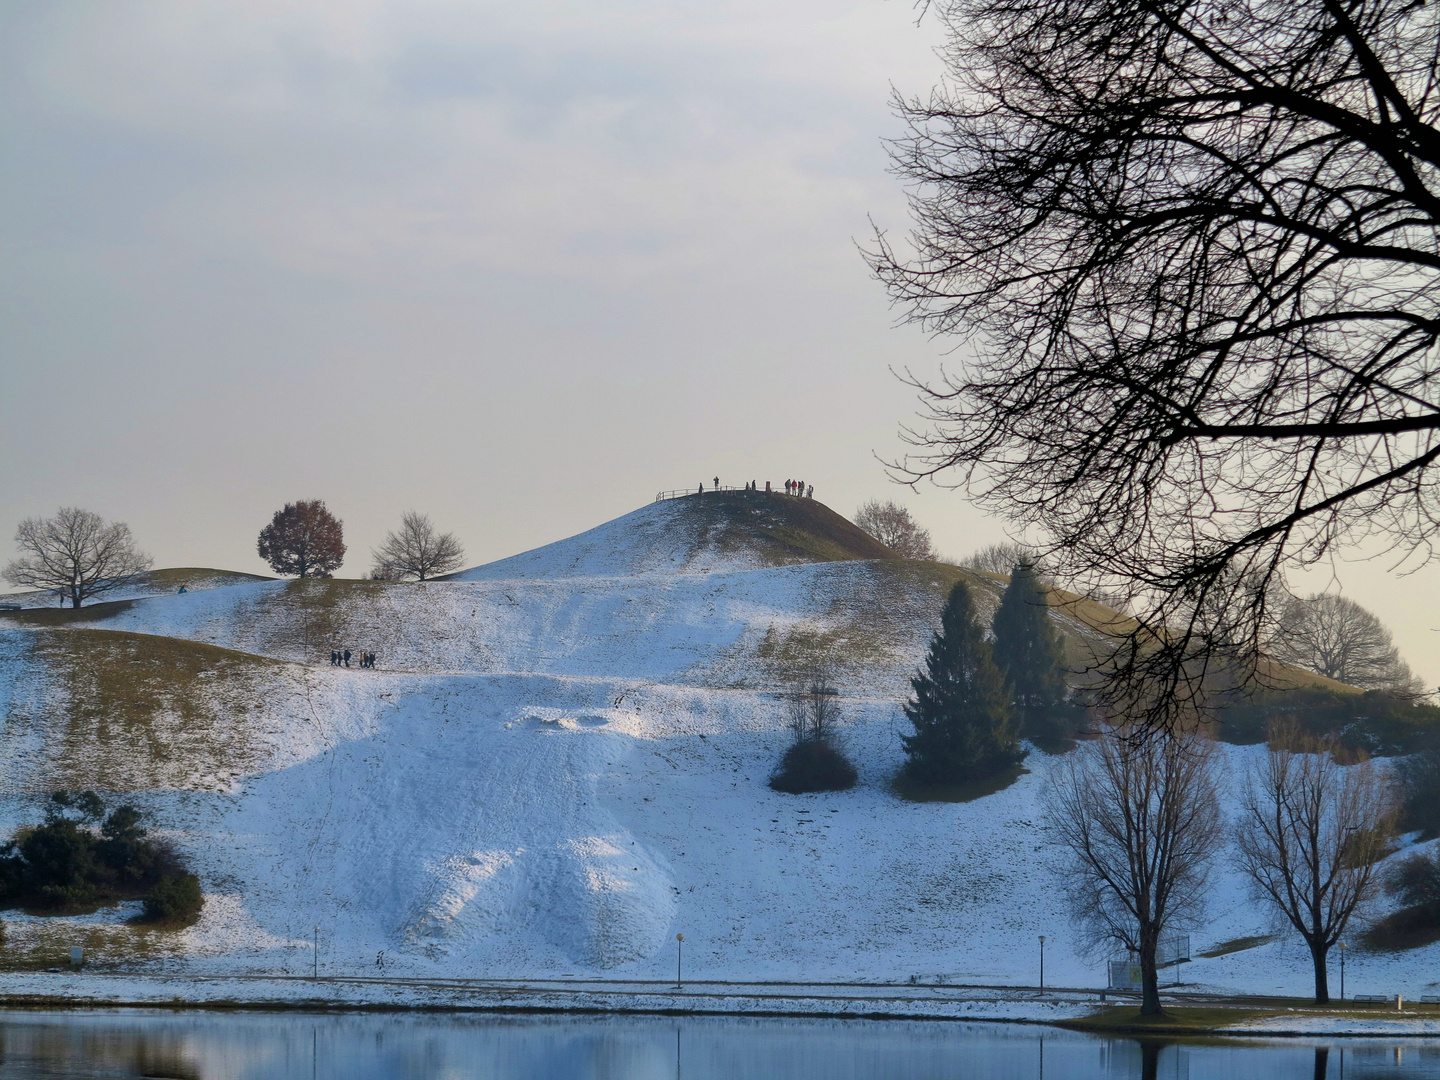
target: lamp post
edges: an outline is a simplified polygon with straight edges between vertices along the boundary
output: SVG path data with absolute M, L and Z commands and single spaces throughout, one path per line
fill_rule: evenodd
M 1340 952 L 1340 998 L 1343 1002 L 1345 998 L 1345 957 L 1346 943 L 1342 941 L 1337 944 Z
M 676 937 L 677 945 L 677 980 L 676 989 L 682 988 L 681 969 L 681 964 L 683 944 L 683 933 L 677 933 Z
M 1044 987 L 1044 948 L 1046 939 L 1045 935 L 1038 935 L 1040 954 L 1040 965 L 1039 988 L 1041 993 L 1043 993 Z

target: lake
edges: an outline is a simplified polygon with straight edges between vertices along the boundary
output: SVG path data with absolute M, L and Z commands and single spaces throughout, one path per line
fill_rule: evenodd
M 0 1011 L 0 1078 L 183 1078 L 187 1080 L 470 1080 L 961 1080 L 1063 1080 L 1094 1077 L 1207 1080 L 1223 1078 L 1440 1078 L 1440 1040 L 1285 1039 L 1151 1044 L 1021 1025 L 766 1019 L 533 1016 L 458 1014 L 340 1014 L 101 1011 L 80 1013 Z

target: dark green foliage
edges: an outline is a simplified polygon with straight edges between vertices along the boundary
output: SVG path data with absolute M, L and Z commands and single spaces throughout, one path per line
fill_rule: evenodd
M 155 854 L 153 844 L 146 839 L 147 830 L 139 825 L 140 813 L 134 806 L 126 804 L 113 811 L 105 820 L 101 830 L 102 839 L 94 846 L 98 861 L 115 873 L 122 882 L 130 884 L 144 881 L 154 862 Z
M 58 792 L 51 796 L 43 825 L 21 830 L 17 840 L 0 846 L 0 902 L 42 909 L 67 909 L 109 900 L 137 897 L 150 891 L 166 877 L 185 876 L 185 868 L 168 845 L 149 840 L 138 809 L 126 803 L 105 816 L 105 804 L 93 791 L 80 793 Z M 84 823 L 102 821 L 98 835 Z
M 927 786 L 953 785 L 986 778 L 1018 764 L 1025 757 L 1013 728 L 1002 679 L 976 617 L 968 588 L 963 582 L 955 584 L 942 612 L 940 628 L 932 638 L 924 670 L 911 679 L 914 698 L 904 709 L 915 730 L 902 740 L 908 757 L 903 778 L 909 783 Z
M 858 777 L 855 768 L 840 750 L 828 740 L 811 738 L 793 743 L 786 753 L 779 769 L 769 782 L 774 790 L 795 794 L 814 792 L 846 790 L 854 786 Z
M 1419 830 L 1426 839 L 1440 834 L 1440 741 L 1432 737 L 1415 753 L 1401 760 L 1396 769 L 1403 798 L 1403 821 L 1406 829 Z
M 51 794 L 46 813 L 47 822 L 61 819 L 74 820 L 91 824 L 99 821 L 104 814 L 104 802 L 93 789 L 79 792 L 56 791 Z
M 39 899 L 42 906 L 60 907 L 90 902 L 95 898 L 99 866 L 94 857 L 94 836 L 73 821 L 61 818 L 52 820 L 30 832 L 19 845 L 19 852 L 24 864 L 23 879 L 25 892 Z
M 197 919 L 203 906 L 203 897 L 198 879 L 193 873 L 179 873 L 165 876 L 155 883 L 144 899 L 144 916 L 147 921 L 178 923 L 192 923 Z
M 1217 702 L 1215 736 L 1224 741 L 1244 746 L 1264 742 L 1269 725 L 1276 721 L 1294 721 L 1305 734 L 1337 736 L 1343 745 L 1364 750 L 1373 756 L 1391 756 L 1414 753 L 1440 741 L 1440 707 L 1383 691 L 1369 691 L 1359 694 L 1317 689 L 1302 689 L 1243 694 L 1235 691 Z
M 1001 672 L 1023 735 L 1043 742 L 1070 737 L 1074 711 L 1065 707 L 1066 694 L 1064 645 L 1049 613 L 1048 591 L 1033 565 L 1016 565 L 996 612 L 992 626 L 994 659 Z
M 1397 897 L 1407 906 L 1427 909 L 1432 915 L 1440 916 L 1440 859 L 1434 851 L 1427 853 L 1420 853 L 1403 860 L 1390 870 L 1385 883 L 1387 892 Z

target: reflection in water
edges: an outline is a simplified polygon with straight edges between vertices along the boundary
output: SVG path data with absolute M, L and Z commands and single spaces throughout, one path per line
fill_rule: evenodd
M 114 1012 L 79 1013 L 0 1013 L 0 1080 L 52 1077 L 99 1078 L 145 1077 L 184 1080 L 467 1080 L 946 1080 L 981 1077 L 1047 1080 L 1173 1080 L 1433 1078 L 1440 1080 L 1440 1040 L 1347 1040 L 1214 1041 L 1182 1043 L 1108 1038 L 1026 1026 L 942 1023 L 700 1018 L 690 1019 L 378 1014 L 335 1015 Z

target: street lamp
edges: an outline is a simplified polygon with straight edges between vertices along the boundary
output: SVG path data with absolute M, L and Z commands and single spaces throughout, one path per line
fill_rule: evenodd
M 1340 984 L 1340 997 L 1342 1001 L 1345 999 L 1345 957 L 1346 943 L 1342 941 L 1337 944 L 1340 951 L 1340 973 L 1341 977 Z
M 1040 951 L 1040 966 L 1039 989 L 1043 994 L 1044 986 L 1044 948 L 1046 939 L 1045 935 L 1038 935 Z
M 682 988 L 681 969 L 681 962 L 683 943 L 683 933 L 677 933 L 676 937 L 677 945 L 677 980 L 676 989 Z

